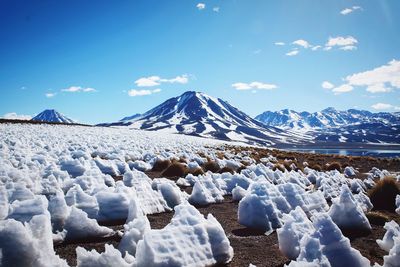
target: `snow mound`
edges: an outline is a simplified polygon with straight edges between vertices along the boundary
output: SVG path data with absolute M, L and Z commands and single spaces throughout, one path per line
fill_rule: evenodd
M 150 223 L 146 216 L 141 216 L 124 225 L 124 233 L 117 249 L 124 255 L 128 253 L 133 256 L 136 254 L 137 243 L 141 240 L 146 232 L 151 230 Z
M 329 211 L 329 214 L 334 222 L 342 229 L 346 229 L 347 230 L 352 229 L 356 229 L 362 231 L 370 231 L 371 229 L 370 224 L 361 207 L 357 205 L 357 203 L 354 198 L 349 188 L 343 184 L 341 193 L 339 197 L 332 200 L 333 202 Z
M 192 204 L 202 205 L 206 205 L 212 203 L 222 202 L 224 200 L 223 193 L 220 189 L 216 186 L 211 178 L 207 176 L 203 176 L 196 180 L 194 184 L 192 192 L 188 200 Z
M 65 222 L 64 228 L 67 232 L 66 236 L 66 240 L 82 239 L 86 238 L 95 237 L 106 237 L 111 235 L 115 232 L 113 230 L 103 226 L 99 226 L 96 220 L 88 218 L 87 214 L 81 210 L 74 207 L 72 207 L 69 215 Z
M 152 189 L 152 182 L 150 178 L 144 173 L 139 171 L 134 170 L 132 171 L 128 171 L 124 174 L 123 179 L 124 184 L 129 188 L 133 189 L 133 190 L 136 195 L 138 200 L 138 204 L 145 214 L 150 214 L 163 212 L 170 209 L 164 199 L 161 193 L 157 191 Z
M 68 267 L 67 263 L 56 255 L 53 249 L 53 245 L 50 220 L 49 215 L 36 215 L 28 222 L 24 224 L 18 221 L 11 219 L 0 221 L 0 252 L 1 266 L 26 267 Z
M 390 249 L 389 254 L 383 257 L 384 258 L 384 262 L 383 267 L 394 267 L 399 266 L 400 258 L 400 237 L 396 237 L 394 240 L 394 244 L 392 248 Z
M 387 222 L 385 223 L 384 228 L 385 230 L 386 228 L 386 232 L 382 240 L 376 240 L 376 241 L 380 248 L 388 252 L 390 251 L 390 250 L 394 245 L 394 240 L 396 237 L 400 237 L 400 227 L 396 222 L 392 220 L 393 221 Z
M 367 258 L 363 257 L 359 251 L 351 247 L 349 239 L 343 236 L 338 226 L 334 223 L 329 215 L 324 213 L 320 213 L 313 216 L 313 224 L 316 231 L 312 236 L 318 238 L 322 247 L 322 252 L 328 259 L 332 267 L 340 267 L 344 266 L 361 267 L 370 266 L 370 262 Z
M 241 187 L 237 185 L 232 191 L 232 199 L 235 201 L 239 201 L 244 198 L 247 193 L 247 190 L 246 190 Z
M 396 213 L 400 214 L 400 195 L 397 195 L 396 198 L 395 202 L 396 206 L 396 211 L 395 209 Z
M 280 251 L 288 258 L 294 260 L 299 256 L 300 252 L 300 241 L 303 236 L 311 235 L 315 231 L 312 223 L 304 212 L 299 206 L 297 208 L 286 215 L 286 213 L 283 217 L 284 224 L 282 228 L 277 229 L 277 231 L 279 246 Z
M 175 207 L 175 213 L 169 225 L 160 230 L 153 230 L 145 232 L 143 239 L 138 242 L 136 254 L 137 266 L 208 266 L 218 263 L 223 264 L 229 262 L 233 256 L 233 250 L 221 226 L 218 222 L 210 213 L 206 220 L 198 210 L 186 202 Z
M 123 259 L 121 253 L 111 245 L 105 244 L 105 252 L 99 253 L 94 250 L 88 251 L 81 247 L 76 247 L 77 261 L 77 267 L 131 267 L 135 266 L 134 263 L 134 258 L 130 257 Z

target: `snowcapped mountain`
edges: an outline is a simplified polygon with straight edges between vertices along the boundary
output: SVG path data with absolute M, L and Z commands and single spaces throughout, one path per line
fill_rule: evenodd
M 311 113 L 307 112 L 299 112 L 286 109 L 274 112 L 267 111 L 255 117 L 255 119 L 269 126 L 273 126 L 285 129 L 292 129 L 299 130 L 303 129 L 308 130 L 318 128 L 328 128 L 342 126 L 347 126 L 356 124 L 375 123 L 381 123 L 388 125 L 400 124 L 400 112 L 392 113 L 385 112 L 373 113 L 368 111 L 352 109 L 345 111 L 336 110 L 335 108 L 330 107 L 318 112 Z
M 110 126 L 127 126 L 132 128 L 173 133 L 178 133 L 225 140 L 240 141 L 248 143 L 277 144 L 275 143 L 293 143 L 300 142 L 305 136 L 294 135 L 289 131 L 285 131 L 275 127 L 266 126 L 242 112 L 225 101 L 218 98 L 214 98 L 203 93 L 188 91 L 181 95 L 170 99 L 143 114 L 139 116 L 135 115 L 130 117 L 126 117 L 118 122 L 105 125 Z
M 314 137 L 315 142 L 368 143 L 385 143 L 400 144 L 400 112 L 391 113 L 385 112 L 374 113 L 363 110 L 350 109 L 345 111 L 339 111 L 331 107 L 318 112 L 311 113 L 307 112 L 298 112 L 286 109 L 274 112 L 267 111 L 254 118 L 268 126 L 272 126 L 287 130 L 306 134 Z
M 53 109 L 47 109 L 37 115 L 33 118 L 30 120 L 34 121 L 49 122 L 68 123 L 76 123 L 73 120 L 68 118 L 62 114 Z

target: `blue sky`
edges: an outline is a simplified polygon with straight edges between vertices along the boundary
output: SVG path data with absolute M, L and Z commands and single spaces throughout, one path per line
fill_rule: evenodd
M 375 111 L 397 111 L 400 105 L 400 6 L 399 0 L 365 0 L 361 1 L 341 0 L 278 0 L 274 1 L 256 0 L 193 1 L 189 0 L 97 1 L 34 1 L 2 0 L 0 4 L 0 114 L 34 115 L 47 108 L 53 108 L 74 119 L 87 123 L 115 121 L 125 116 L 144 112 L 165 100 L 189 90 L 201 91 L 226 100 L 253 117 L 266 110 L 292 109 L 300 111 L 316 111 L 331 106 L 341 109 L 357 108 Z

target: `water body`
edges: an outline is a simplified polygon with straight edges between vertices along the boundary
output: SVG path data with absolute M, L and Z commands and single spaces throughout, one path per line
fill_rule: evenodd
M 286 150 L 293 151 L 320 154 L 335 154 L 347 156 L 363 156 L 382 157 L 386 157 L 391 158 L 400 157 L 400 150 L 395 150 L 373 149 L 360 149 L 356 148 L 348 149 L 336 149 L 328 148 L 324 149 L 312 148 L 292 148 Z

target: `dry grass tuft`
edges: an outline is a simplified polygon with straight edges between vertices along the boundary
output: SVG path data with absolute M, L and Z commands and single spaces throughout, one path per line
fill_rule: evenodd
M 224 166 L 226 167 L 224 167 L 218 172 L 223 173 L 224 173 L 228 172 L 232 174 L 236 173 L 235 172 L 232 168 L 228 167 Z
M 329 171 L 335 170 L 340 171 L 341 171 L 342 167 L 340 163 L 336 161 L 335 161 L 331 163 L 330 163 L 326 166 L 326 170 Z
M 162 172 L 162 176 L 167 177 L 185 177 L 188 172 L 188 168 L 183 164 L 179 162 L 174 162 L 164 171 Z
M 215 173 L 219 172 L 220 168 L 217 162 L 210 160 L 207 162 L 202 166 L 205 172 L 210 171 L 214 173 Z
M 374 206 L 373 210 L 386 210 L 390 212 L 394 212 L 396 208 L 395 201 L 397 195 L 400 194 L 400 190 L 398 185 L 393 177 L 385 177 L 377 182 L 375 186 L 369 191 L 369 195 L 371 202 Z
M 152 171 L 157 172 L 161 172 L 168 168 L 171 164 L 172 163 L 168 160 L 157 160 L 154 165 L 152 169 Z

